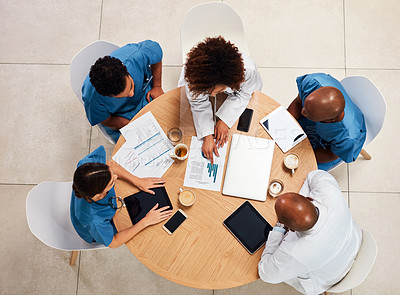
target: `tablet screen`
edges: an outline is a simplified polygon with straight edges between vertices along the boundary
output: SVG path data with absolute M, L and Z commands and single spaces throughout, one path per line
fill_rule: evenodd
M 246 201 L 223 222 L 228 229 L 239 241 L 247 250 L 250 254 L 254 254 L 266 241 L 269 233 L 272 229 L 272 227 L 257 210 L 253 207 L 249 201 Z
M 155 188 L 151 189 L 155 192 L 155 195 L 142 191 L 127 197 L 124 200 L 130 217 L 133 225 L 142 219 L 157 203 L 159 204 L 158 208 L 166 206 L 171 207 L 168 209 L 173 209 L 173 208 L 167 193 L 164 186 L 163 187 Z

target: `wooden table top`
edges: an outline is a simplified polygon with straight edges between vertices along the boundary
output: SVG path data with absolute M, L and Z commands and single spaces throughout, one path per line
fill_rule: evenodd
M 245 199 L 225 196 L 218 192 L 206 190 L 191 188 L 196 194 L 196 201 L 194 205 L 187 208 L 179 204 L 178 197 L 179 188 L 183 187 L 184 178 L 187 160 L 174 163 L 163 176 L 166 181 L 166 189 L 175 211 L 180 207 L 189 215 L 188 219 L 170 236 L 162 228 L 164 222 L 149 227 L 142 231 L 126 244 L 130 251 L 145 265 L 154 272 L 173 282 L 190 287 L 206 289 L 221 289 L 239 286 L 252 282 L 259 278 L 258 273 L 258 265 L 264 246 L 251 256 L 245 249 L 221 223 L 246 200 Z M 183 142 L 190 148 L 191 137 L 195 135 L 195 131 L 189 104 L 183 89 L 177 88 L 161 96 L 142 109 L 132 120 L 136 119 L 150 110 L 166 134 L 171 127 L 179 127 L 183 132 Z M 291 150 L 300 156 L 301 162 L 294 175 L 284 167 L 283 162 L 284 153 L 275 145 L 270 179 L 280 179 L 284 184 L 284 192 L 298 192 L 309 172 L 318 168 L 311 145 L 307 139 L 300 143 Z M 241 132 L 236 129 L 237 121 L 230 131 L 230 139 L 232 134 L 236 133 L 265 138 L 271 138 L 258 122 L 280 105 L 269 96 L 255 91 L 248 107 L 254 110 L 249 132 Z M 268 195 L 265 202 L 249 200 L 271 225 L 275 225 L 277 219 L 274 209 L 275 199 Z M 118 210 L 114 218 L 115 225 L 119 231 L 132 226 L 127 210 L 123 208 Z M 135 193 L 138 189 L 124 181 L 118 179 L 115 188 L 118 196 L 125 197 Z M 113 150 L 113 156 L 126 140 L 121 136 Z

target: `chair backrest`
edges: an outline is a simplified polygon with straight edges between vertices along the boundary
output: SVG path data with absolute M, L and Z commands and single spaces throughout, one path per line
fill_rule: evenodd
M 234 11 L 230 5 L 222 2 L 208 2 L 194 7 L 186 14 L 181 29 L 181 35 L 182 57 L 183 63 L 185 63 L 187 53 L 198 43 L 202 41 L 207 37 L 216 37 L 220 35 L 229 40 L 237 46 L 241 52 L 249 55 L 249 53 L 245 37 L 243 25 L 240 16 Z
M 367 132 L 366 139 L 364 146 L 370 143 L 375 138 L 382 128 L 386 112 L 386 103 L 383 96 L 379 90 L 371 80 L 364 76 L 349 76 L 340 81 L 347 93 L 363 114 L 365 119 Z
M 112 52 L 120 47 L 116 45 L 106 41 L 97 40 L 99 41 L 95 41 L 84 48 L 78 53 L 74 57 L 71 62 L 70 69 L 70 79 L 71 85 L 76 95 L 82 104 L 84 103 L 82 99 L 82 86 L 84 81 L 89 73 L 91 66 L 95 63 L 98 58 L 108 55 Z M 97 126 L 101 132 L 111 144 L 115 144 L 114 139 L 109 135 L 101 124 L 97 124 Z
M 326 291 L 328 292 L 335 293 L 341 293 L 354 288 L 360 285 L 365 279 L 371 270 L 376 258 L 377 254 L 377 246 L 375 241 L 372 235 L 367 231 L 363 229 L 362 245 L 361 243 L 360 249 L 351 269 L 343 279 L 339 282 Z
M 72 182 L 46 182 L 41 183 L 36 186 L 28 193 L 26 203 L 26 213 L 28 225 L 32 233 L 45 244 L 53 248 L 70 251 L 77 250 L 85 250 L 101 248 L 106 248 L 101 244 L 89 244 L 80 237 L 75 230 L 72 224 L 70 216 L 70 204 L 72 188 Z
M 84 81 L 89 73 L 91 67 L 95 62 L 99 58 L 108 55 L 112 52 L 120 47 L 116 45 L 109 42 L 98 40 L 88 45 L 75 55 L 71 62 L 70 69 L 70 79 L 71 85 L 76 95 L 80 100 L 83 104 L 82 97 L 82 86 Z

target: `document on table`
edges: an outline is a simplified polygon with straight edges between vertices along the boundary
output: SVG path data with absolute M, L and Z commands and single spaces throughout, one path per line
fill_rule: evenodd
M 138 177 L 161 177 L 168 169 L 174 161 L 170 158 L 169 153 L 174 148 L 151 112 L 148 112 L 119 130 L 126 140 L 126 141 L 112 158 L 115 161 L 132 174 Z
M 196 139 L 198 138 L 193 135 L 191 142 L 187 165 L 186 169 L 184 182 L 183 186 L 190 187 L 211 190 L 216 191 L 220 191 L 227 150 L 227 144 L 225 144 L 223 148 L 219 148 L 218 150 L 220 157 L 217 157 L 214 153 L 214 162 L 211 166 L 211 162 L 203 156 L 202 149 L 203 140 Z
M 297 122 L 289 113 L 286 109 L 280 106 L 265 117 L 260 121 L 261 126 L 265 129 L 281 150 L 285 153 L 295 146 L 307 137 L 305 133 Z

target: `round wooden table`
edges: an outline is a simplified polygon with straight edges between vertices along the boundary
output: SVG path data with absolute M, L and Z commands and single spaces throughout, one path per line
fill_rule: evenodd
M 190 287 L 206 289 L 221 289 L 239 286 L 252 282 L 259 278 L 258 273 L 258 265 L 264 246 L 252 256 L 245 249 L 221 223 L 246 200 L 245 199 L 221 195 L 220 192 L 191 188 L 196 194 L 197 199 L 193 206 L 186 208 L 179 204 L 178 199 L 179 188 L 183 187 L 184 178 L 187 160 L 184 161 L 175 162 L 163 176 L 166 181 L 165 187 L 175 211 L 180 207 L 188 214 L 188 218 L 172 235 L 168 235 L 162 228 L 164 222 L 149 227 L 142 231 L 126 244 L 130 251 L 145 265 L 154 272 L 173 282 Z M 136 119 L 150 110 L 166 134 L 171 127 L 179 127 L 183 132 L 183 142 L 190 146 L 191 137 L 195 135 L 194 126 L 189 104 L 183 89 L 177 88 L 161 96 L 142 109 L 132 120 Z M 280 179 L 284 184 L 284 192 L 298 192 L 309 172 L 318 168 L 311 145 L 307 138 L 291 150 L 300 156 L 301 164 L 293 176 L 283 165 L 283 152 L 275 145 L 270 179 Z M 280 105 L 267 95 L 255 91 L 248 107 L 254 110 L 253 116 L 249 132 L 245 133 L 236 130 L 237 121 L 230 131 L 230 140 L 233 133 L 238 133 L 265 138 L 270 138 L 266 131 L 260 126 L 259 121 Z M 275 199 L 268 195 L 266 202 L 250 201 L 272 226 L 277 220 L 274 208 Z M 114 218 L 115 225 L 119 231 L 132 226 L 127 210 L 123 208 L 118 210 Z M 118 196 L 125 197 L 139 191 L 135 187 L 121 180 L 117 180 L 115 188 Z M 126 140 L 121 136 L 113 150 L 113 156 Z

